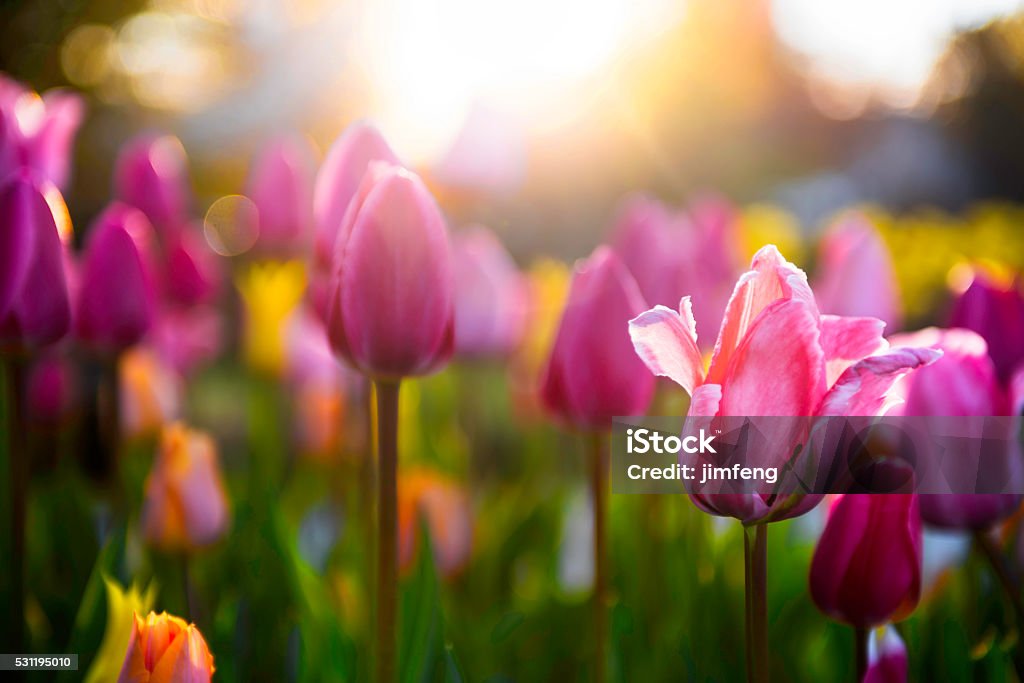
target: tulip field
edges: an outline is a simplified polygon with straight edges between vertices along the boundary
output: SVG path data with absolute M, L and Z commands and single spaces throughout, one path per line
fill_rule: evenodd
M 586 238 L 557 240 L 557 219 L 527 237 L 517 233 L 515 202 L 460 192 L 441 170 L 409 158 L 371 117 L 338 120 L 322 153 L 286 126 L 219 168 L 180 129 L 94 124 L 88 95 L 67 87 L 43 90 L 0 72 L 0 667 L 2 680 L 141 683 L 268 682 L 865 682 L 1024 681 L 1024 392 L 1024 207 L 996 196 L 951 210 L 850 201 L 820 221 L 804 221 L 782 201 L 746 201 L 696 183 L 677 192 L 638 185 L 595 204 Z M 622 493 L 620 431 L 646 417 L 672 419 L 687 448 L 673 462 L 773 478 L 741 490 L 662 481 L 658 492 Z M 848 446 L 827 427 L 850 418 L 906 427 L 918 440 L 875 431 L 860 445 L 850 476 L 791 481 L 805 471 L 831 473 Z M 733 418 L 760 419 L 766 441 L 741 463 L 720 458 L 723 425 Z M 980 458 L 937 486 L 940 434 Z M 92 137 L 116 140 L 102 178 L 81 155 Z

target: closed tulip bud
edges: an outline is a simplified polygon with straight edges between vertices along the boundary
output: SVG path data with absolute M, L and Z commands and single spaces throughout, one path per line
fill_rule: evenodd
M 115 202 L 99 216 L 91 229 L 86 245 L 81 267 L 76 322 L 76 331 L 78 338 L 96 350 L 106 353 L 117 353 L 139 342 L 148 331 L 154 319 L 155 295 L 149 255 L 150 224 L 140 210 Z
M 71 325 L 71 312 L 65 276 L 66 250 L 61 240 L 52 206 L 46 200 L 47 193 L 56 193 L 54 186 L 35 181 L 28 171 L 15 173 L 0 189 L 0 223 L 3 227 L 0 276 L 0 350 L 16 351 L 36 348 L 52 344 L 65 335 Z
M 145 541 L 162 550 L 177 552 L 188 551 L 213 543 L 224 534 L 228 522 L 228 509 L 214 442 L 207 434 L 190 430 L 180 423 L 165 427 L 154 465 L 145 485 L 145 499 L 142 514 L 142 528 Z
M 468 356 L 489 356 L 506 354 L 514 349 L 522 337 L 527 309 L 527 296 L 526 282 L 508 253 L 492 232 L 480 225 L 455 235 L 453 246 L 453 256 L 455 287 L 455 345 L 457 354 Z
M 429 373 L 448 360 L 453 350 L 454 324 L 452 266 L 444 218 L 429 191 L 417 176 L 396 166 L 378 167 L 369 173 L 348 213 L 338 238 L 328 304 L 328 334 L 334 351 L 364 373 L 379 378 L 396 378 Z
M 832 618 L 858 628 L 868 628 L 906 618 L 916 607 L 920 594 L 922 566 L 922 533 L 917 496 L 912 494 L 844 494 L 835 502 L 813 556 L 810 572 L 810 595 L 820 610 Z
M 367 122 L 356 122 L 349 127 L 330 148 L 316 178 L 313 202 L 314 217 L 316 224 L 316 254 L 328 264 L 333 257 L 336 238 L 349 204 L 354 197 L 370 164 L 377 161 L 398 165 L 399 161 L 378 130 Z
M 890 626 L 877 629 L 871 635 L 868 646 L 868 667 L 862 683 L 906 683 L 908 672 L 908 661 L 905 645 L 894 627 Z
M 918 332 L 893 336 L 892 341 L 901 345 L 942 350 L 943 356 L 933 364 L 908 376 L 898 388 L 904 400 L 892 413 L 919 418 L 914 421 L 929 430 L 940 430 L 950 417 L 967 416 L 995 416 L 1016 414 L 1021 397 L 1009 396 L 1000 383 L 985 340 L 970 330 L 929 328 Z M 940 494 L 922 495 L 920 499 L 921 514 L 926 523 L 939 527 L 982 530 L 1007 517 L 1019 507 L 1022 497 L 1019 493 L 1001 494 Z M 985 449 L 984 461 L 979 462 L 967 456 L 954 462 L 945 461 L 941 452 L 922 452 L 931 462 L 957 468 L 946 476 L 953 481 L 968 480 L 982 467 L 989 474 L 997 473 L 1004 490 L 1019 491 L 1024 481 L 1024 474 L 1017 449 L 1009 448 L 1002 452 Z
M 308 145 L 303 140 L 293 137 L 283 137 L 269 144 L 255 162 L 248 179 L 247 194 L 257 207 L 259 224 L 257 247 L 264 251 L 277 254 L 295 254 L 303 252 L 313 229 L 313 185 L 311 152 Z
M 114 174 L 114 189 L 116 198 L 141 210 L 155 227 L 163 235 L 177 231 L 187 220 L 190 192 L 185 151 L 179 140 L 171 135 L 144 134 L 132 140 L 123 147 L 117 158 Z
M 822 238 L 819 253 L 819 274 L 814 283 L 814 292 L 822 313 L 846 316 L 870 316 L 882 320 L 890 331 L 898 326 L 901 318 L 900 295 L 892 260 L 887 247 L 873 224 L 863 215 L 851 213 L 839 220 Z
M 316 178 L 313 200 L 313 208 L 315 227 L 313 265 L 310 284 L 310 296 L 317 314 L 326 321 L 332 264 L 337 236 L 349 205 L 355 196 L 370 165 L 376 162 L 398 165 L 399 161 L 377 129 L 365 122 L 357 122 L 350 126 L 330 148 Z
M 163 613 L 150 612 L 144 619 L 135 613 L 132 631 L 118 683 L 209 683 L 215 670 L 213 658 L 202 635 L 196 626 L 176 617 Z
M 429 532 L 435 562 L 442 577 L 452 577 L 465 567 L 470 555 L 472 540 L 472 511 L 466 491 L 456 483 L 436 473 L 420 470 L 403 474 L 398 484 L 399 564 L 403 571 L 410 571 L 419 546 L 419 523 L 425 524 Z
M 551 352 L 542 386 L 542 401 L 551 412 L 568 423 L 581 428 L 609 428 L 613 417 L 639 415 L 646 411 L 654 390 L 654 379 L 633 351 L 628 330 L 628 321 L 647 308 L 636 282 L 617 255 L 607 247 L 599 247 L 589 258 L 577 264 L 556 338 Z
M 164 293 L 171 301 L 186 306 L 209 302 L 218 296 L 223 282 L 222 263 L 203 238 L 197 231 L 190 229 L 183 229 L 169 239 L 164 270 Z
M 988 351 L 1000 380 L 1005 383 L 1014 371 L 1024 360 L 1024 295 L 1017 280 L 1001 280 L 982 271 L 977 271 L 969 274 L 969 284 L 955 300 L 950 315 L 949 326 L 973 330 L 983 337 L 988 345 Z
M 683 284 L 680 273 L 683 264 L 680 247 L 685 238 L 679 219 L 675 217 L 658 201 L 645 196 L 634 196 L 625 201 L 619 213 L 609 244 L 622 260 L 636 280 L 641 292 L 648 304 L 676 305 L 683 294 L 693 293 L 688 291 L 682 291 Z

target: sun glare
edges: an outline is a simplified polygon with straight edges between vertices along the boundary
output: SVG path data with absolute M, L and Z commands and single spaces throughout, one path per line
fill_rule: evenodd
M 658 24 L 651 15 L 664 13 L 667 3 L 661 0 L 634 3 L 627 0 L 441 0 L 429 3 L 413 0 L 387 0 L 367 9 L 358 55 L 372 92 L 377 118 L 388 137 L 412 162 L 435 158 L 451 143 L 473 105 L 483 103 L 532 121 L 547 120 L 535 115 L 539 109 L 560 108 L 563 119 L 578 102 L 567 96 L 573 85 L 600 75 L 634 41 L 644 39 L 643 30 Z

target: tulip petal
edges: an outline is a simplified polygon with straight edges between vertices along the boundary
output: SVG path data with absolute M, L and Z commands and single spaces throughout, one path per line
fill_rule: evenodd
M 21 290 L 33 259 L 34 247 L 37 231 L 35 224 L 37 220 L 39 205 L 32 197 L 36 193 L 30 182 L 17 179 L 6 185 L 0 193 L 0 218 L 3 222 L 3 229 L 0 229 L 0 321 L 7 315 L 17 298 Z
M 708 381 L 721 384 L 729 370 L 732 357 L 761 312 L 772 303 L 780 299 L 796 299 L 804 302 L 813 313 L 817 324 L 817 308 L 804 272 L 785 259 L 774 245 L 767 245 L 759 250 L 752 259 L 751 270 L 739 278 L 726 309 L 708 374 Z
M 864 317 L 844 317 L 832 315 L 821 315 L 821 343 L 825 354 L 826 362 L 827 386 L 831 387 L 845 370 L 861 359 L 888 348 L 888 344 L 882 335 L 886 323 L 876 318 Z
M 731 358 L 727 382 L 724 386 L 720 414 L 731 416 L 811 416 L 824 390 L 824 356 L 819 342 L 820 334 L 814 310 L 801 300 L 782 300 L 774 303 L 762 311 Z
M 818 413 L 823 416 L 871 416 L 885 414 L 892 405 L 894 397 L 890 397 L 890 390 L 898 379 L 912 370 L 930 364 L 942 356 L 941 352 L 932 349 L 912 348 L 897 348 L 885 354 L 865 358 L 846 369 L 823 399 Z
M 660 305 L 643 313 L 629 322 L 629 330 L 635 351 L 650 371 L 657 376 L 667 377 L 681 386 L 692 396 L 695 389 L 703 382 L 703 363 L 697 343 L 696 328 L 689 297 L 682 297 L 679 313 Z

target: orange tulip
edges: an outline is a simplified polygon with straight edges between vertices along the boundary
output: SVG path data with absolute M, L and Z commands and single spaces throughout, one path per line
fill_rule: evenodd
M 144 620 L 135 613 L 133 629 L 117 683 L 176 683 L 183 682 L 196 683 L 209 682 L 215 669 L 212 656 L 202 635 L 194 624 L 188 624 L 182 619 L 163 613 L 150 612 Z
M 222 535 L 228 522 L 228 507 L 219 469 L 215 444 L 207 434 L 189 429 L 178 422 L 164 429 L 159 450 L 146 486 L 142 520 L 143 534 L 148 543 L 167 551 L 184 551 L 212 543 Z
M 418 524 L 422 517 L 430 533 L 435 562 L 441 575 L 449 579 L 458 574 L 468 562 L 472 543 L 472 510 L 465 489 L 456 482 L 436 473 L 425 470 L 413 470 L 400 476 L 398 488 L 399 564 L 403 572 L 411 571 L 418 549 Z

